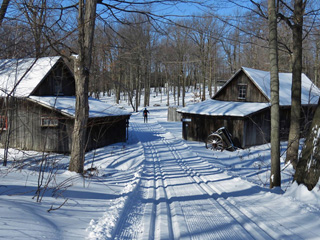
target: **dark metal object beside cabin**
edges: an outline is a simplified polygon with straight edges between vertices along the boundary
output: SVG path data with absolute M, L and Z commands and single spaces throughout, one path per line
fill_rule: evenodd
M 225 150 L 234 151 L 236 148 L 233 143 L 231 134 L 229 132 L 225 127 L 221 127 L 216 131 L 210 134 L 207 138 L 205 144 L 206 144 L 206 148 L 209 148 L 213 150 L 221 151 Z

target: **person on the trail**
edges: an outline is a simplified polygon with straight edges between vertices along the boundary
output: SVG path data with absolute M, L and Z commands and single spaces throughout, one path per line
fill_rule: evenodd
M 144 123 L 148 122 L 148 114 L 149 112 L 146 107 L 143 112 L 144 119 Z

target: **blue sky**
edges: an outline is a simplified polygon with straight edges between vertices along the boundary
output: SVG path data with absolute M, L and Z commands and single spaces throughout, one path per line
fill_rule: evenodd
M 156 11 L 157 14 L 164 13 L 170 15 L 175 15 L 181 17 L 185 17 L 193 15 L 201 15 L 207 13 L 209 13 L 215 15 L 217 14 L 222 15 L 232 15 L 232 13 L 242 10 L 240 8 L 226 0 L 221 0 L 219 1 L 200 1 L 200 4 L 190 3 L 181 3 L 173 5 L 173 4 L 169 5 L 161 4 L 155 7 L 154 5 L 153 10 L 157 10 Z M 210 5 L 210 8 L 206 7 L 206 6 Z M 191 1 L 189 2 L 193 2 L 195 1 Z

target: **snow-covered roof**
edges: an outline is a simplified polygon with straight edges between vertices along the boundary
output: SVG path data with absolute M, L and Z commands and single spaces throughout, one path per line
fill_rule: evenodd
M 220 116 L 227 116 L 242 117 L 247 116 L 253 113 L 261 110 L 270 106 L 269 103 L 263 103 L 241 102 L 222 101 L 210 99 L 205 101 L 194 104 L 178 110 L 178 112 L 185 113 L 197 114 L 201 115 Z
M 270 90 L 270 72 L 243 67 L 242 68 L 245 73 L 256 85 L 261 91 L 269 100 L 271 99 Z M 301 104 L 317 104 L 320 96 L 320 91 L 305 74 L 302 74 L 301 83 Z M 285 106 L 291 106 L 291 97 L 292 77 L 292 73 L 279 73 L 280 93 L 279 95 L 280 105 Z
M 76 97 L 74 96 L 55 97 L 53 96 L 30 96 L 29 99 L 42 105 L 51 108 L 56 109 L 69 116 L 74 117 L 75 115 L 75 107 Z M 116 116 L 130 115 L 130 113 L 126 111 L 106 103 L 99 100 L 93 98 L 89 98 L 89 118 Z
M 17 97 L 25 97 L 29 96 L 57 62 L 61 58 L 59 55 L 54 57 L 33 58 L 17 59 L 4 59 L 0 60 L 0 96 L 6 96 L 10 94 Z

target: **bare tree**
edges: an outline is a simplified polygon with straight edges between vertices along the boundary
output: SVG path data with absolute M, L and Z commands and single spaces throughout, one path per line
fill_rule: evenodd
M 291 117 L 289 135 L 288 142 L 288 146 L 286 158 L 286 162 L 291 162 L 295 168 L 298 160 L 299 141 L 300 137 L 301 99 L 301 85 L 302 63 L 302 53 L 303 31 L 303 21 L 306 4 L 308 0 L 295 0 L 294 2 L 293 15 L 292 20 L 285 16 L 281 15 L 288 25 L 292 30 L 293 49 L 292 56 L 292 82 L 291 105 Z M 285 4 L 282 0 L 280 1 Z
M 43 49 L 47 48 L 44 44 L 44 38 L 43 29 L 45 25 L 45 21 L 48 21 L 47 12 L 47 0 L 40 0 L 38 1 L 24 1 L 23 0 L 22 5 L 24 8 L 24 14 L 26 18 L 28 23 L 29 23 L 31 32 L 34 39 L 35 53 L 35 57 L 40 57 L 43 53 Z
M 5 15 L 7 11 L 10 1 L 11 0 L 3 0 L 1 5 L 0 12 L 0 26 L 1 26 L 3 21 L 5 17 Z
M 80 0 L 79 3 L 78 27 L 79 37 L 78 41 L 79 47 L 79 51 L 77 56 L 74 56 L 74 71 L 76 87 L 76 98 L 75 119 L 72 140 L 71 155 L 69 169 L 70 171 L 74 171 L 78 173 L 83 173 L 85 155 L 86 137 L 88 117 L 89 113 L 88 96 L 89 79 L 92 57 L 92 52 L 93 40 L 96 16 L 96 12 L 97 0 L 92 0 L 88 1 Z
M 185 62 L 188 58 L 188 54 L 190 54 L 188 43 L 189 40 L 188 35 L 190 32 L 190 27 L 181 27 L 186 24 L 180 20 L 177 25 L 170 28 L 171 33 L 167 36 L 171 39 L 169 40 L 170 46 L 174 52 L 171 56 L 172 63 L 171 64 L 171 68 L 174 69 L 174 74 L 173 78 L 176 79 L 175 85 L 177 86 L 177 105 L 180 105 L 180 96 L 182 99 L 182 106 L 185 106 L 185 92 L 184 94 L 185 88 Z
M 200 71 L 202 82 L 202 87 L 201 100 L 203 101 L 206 99 L 207 71 L 206 71 L 208 63 L 208 56 L 209 52 L 206 51 L 206 46 L 209 46 L 208 45 L 210 34 L 211 21 L 206 21 L 206 18 L 195 18 L 193 24 L 195 25 L 194 30 L 191 35 L 190 34 L 192 40 L 193 40 L 197 47 L 198 56 L 200 65 Z
M 268 8 L 269 30 L 269 48 L 270 70 L 270 78 L 271 100 L 271 167 L 270 184 L 270 188 L 281 186 L 280 160 L 280 145 L 279 128 L 280 124 L 279 101 L 279 86 L 278 53 L 277 30 L 277 20 L 275 0 L 268 0 Z
M 319 139 L 320 125 L 320 102 L 319 102 L 313 119 L 312 124 L 306 139 L 305 144 L 302 150 L 301 158 L 300 158 L 296 168 L 296 171 L 294 176 L 294 180 L 296 180 L 298 184 L 304 184 L 310 191 L 315 187 L 319 180 L 320 174 L 320 143 Z

